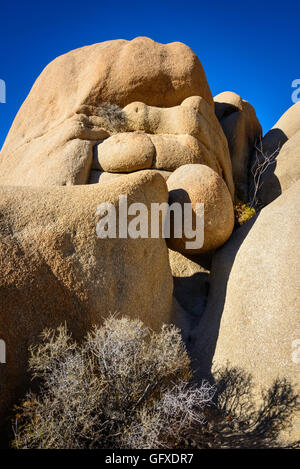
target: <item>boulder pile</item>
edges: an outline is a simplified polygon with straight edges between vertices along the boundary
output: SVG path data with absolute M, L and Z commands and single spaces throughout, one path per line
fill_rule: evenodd
M 130 41 L 115 40 L 80 48 L 57 58 L 47 66 L 36 81 L 14 120 L 0 154 L 0 338 L 6 345 L 6 364 L 0 363 L 0 422 L 5 422 L 13 405 L 28 387 L 27 363 L 29 346 L 38 343 L 41 330 L 64 323 L 79 341 L 93 325 L 100 325 L 111 313 L 139 317 L 148 327 L 158 330 L 163 323 L 174 322 L 181 327 L 200 376 L 212 377 L 219 366 L 239 367 L 252 375 L 258 392 L 263 385 L 270 385 L 278 377 L 288 380 L 298 390 L 299 357 L 293 348 L 299 344 L 299 246 L 300 102 L 291 107 L 264 137 L 254 107 L 234 92 L 224 92 L 213 98 L 200 60 L 189 47 L 179 42 L 163 45 L 143 36 Z M 162 229 L 173 206 L 183 210 L 187 203 L 192 209 L 192 228 L 203 231 L 203 243 L 196 248 L 188 247 L 183 217 L 180 221 L 182 235 L 176 237 L 174 217 L 170 219 L 170 235 L 166 240 L 161 229 L 157 237 L 98 236 L 97 225 L 103 214 L 98 208 L 101 203 L 115 210 L 117 224 L 122 218 L 119 202 L 121 196 L 136 207 L 142 204 L 151 212 L 152 205 L 168 207 L 160 219 Z M 236 205 L 258 212 L 241 227 L 235 220 Z M 281 436 L 287 440 L 299 439 L 299 422 L 294 418 L 291 433 Z M 197 225 L 198 208 L 201 204 L 203 210 L 202 225 Z

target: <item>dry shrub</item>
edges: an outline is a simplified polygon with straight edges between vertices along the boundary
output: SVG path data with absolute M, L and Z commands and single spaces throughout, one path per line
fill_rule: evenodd
M 15 437 L 13 444 L 14 448 L 150 448 L 169 447 L 189 428 L 204 421 L 203 410 L 212 400 L 215 390 L 206 381 L 196 388 L 190 384 L 191 375 L 189 358 L 179 332 L 174 326 L 163 326 L 160 332 L 156 333 L 149 330 L 138 320 L 109 318 L 101 328 L 94 328 L 80 346 L 73 341 L 66 328 L 62 326 L 55 331 L 49 330 L 43 332 L 41 345 L 30 348 L 30 360 L 29 365 L 34 379 L 39 380 L 40 388 L 38 395 L 30 393 L 17 411 L 14 427 Z
M 109 131 L 113 133 L 116 132 L 120 132 L 125 130 L 127 121 L 126 116 L 122 109 L 118 105 L 109 103 L 105 103 L 95 109 L 97 110 L 95 112 L 98 117 L 102 118 L 104 123 L 104 127 Z

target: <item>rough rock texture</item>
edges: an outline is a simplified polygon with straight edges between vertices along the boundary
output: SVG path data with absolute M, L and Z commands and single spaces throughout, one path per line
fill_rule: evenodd
M 106 182 L 111 181 L 119 177 L 125 177 L 129 174 L 123 173 L 111 173 L 105 172 L 98 170 L 91 170 L 87 183 L 88 184 L 94 184 Z
M 174 282 L 174 295 L 179 304 L 187 312 L 186 316 L 190 315 L 194 316 L 194 324 L 202 313 L 204 309 L 206 302 L 208 291 L 209 268 L 210 266 L 209 260 L 202 255 L 189 257 L 173 250 L 169 249 L 169 260 Z
M 227 141 L 213 111 L 203 98 L 196 95 L 183 101 L 181 105 L 168 108 L 161 108 L 150 106 L 140 102 L 134 102 L 125 107 L 122 111 L 125 122 L 123 132 L 119 132 L 107 139 L 101 141 L 95 146 L 92 167 L 92 171 L 97 170 L 116 173 L 123 172 L 125 173 L 142 169 L 152 168 L 165 171 L 173 171 L 185 164 L 203 164 L 211 168 L 224 178 L 233 198 L 234 188 L 231 164 Z
M 119 40 L 105 42 L 77 49 L 57 58 L 47 66 L 35 82 L 31 91 L 18 113 L 8 135 L 0 156 L 0 184 L 23 185 L 57 185 L 82 183 L 89 171 L 91 142 L 108 136 L 103 134 L 104 126 L 108 130 L 109 119 L 103 118 L 101 107 L 104 103 L 118 104 L 121 108 L 134 101 L 142 101 L 153 106 L 174 106 L 179 104 L 190 95 L 199 95 L 207 100 L 208 105 L 213 106 L 212 96 L 200 61 L 188 46 L 178 42 L 165 45 L 159 44 L 148 38 L 139 37 L 131 41 Z M 113 128 L 116 123 L 113 117 Z
M 214 97 L 215 105 L 215 112 L 219 120 L 228 141 L 229 148 L 232 164 L 233 177 L 236 188 L 238 199 L 247 200 L 248 192 L 248 182 L 249 160 L 256 142 L 262 136 L 262 128 L 257 118 L 255 110 L 250 104 L 235 93 L 231 92 L 223 92 Z
M 286 111 L 280 118 L 273 127 L 273 129 L 279 129 L 285 134 L 288 139 L 292 137 L 294 134 L 300 130 L 300 102 L 297 102 Z
M 299 247 L 300 213 L 298 201 L 300 196 L 300 182 L 297 182 L 275 201 L 261 211 L 259 215 L 237 230 L 227 244 L 217 252 L 213 260 L 210 291 L 207 307 L 194 337 L 198 358 L 197 367 L 201 376 L 210 374 L 212 359 L 214 368 L 226 366 L 230 367 L 239 367 L 252 375 L 258 392 L 264 387 L 271 386 L 276 378 L 286 378 L 292 382 L 295 388 L 299 393 L 299 362 L 292 358 L 298 356 L 300 332 L 299 324 L 300 314 L 300 268 Z M 299 439 L 300 435 L 299 419 L 295 418 L 293 431 L 289 438 Z
M 136 171 L 138 170 L 151 168 L 155 152 L 155 148 L 151 140 L 146 134 L 135 132 L 131 132 L 129 133 L 118 133 L 105 140 L 95 148 L 96 157 L 96 161 L 99 165 L 98 169 L 108 172 L 122 172 L 126 173 Z M 97 169 L 94 163 L 93 168 Z
M 115 173 L 103 172 L 99 170 L 92 170 L 90 173 L 87 183 L 88 184 L 93 184 L 107 182 L 117 178 L 122 177 L 127 178 L 125 177 L 130 176 L 131 173 Z M 167 171 L 151 169 L 147 171 L 149 171 L 159 173 L 165 180 L 166 181 L 172 173 L 168 171 Z M 136 171 L 135 174 L 139 172 L 140 171 Z
M 185 247 L 187 239 L 184 235 L 180 238 L 171 237 L 167 242 L 170 248 L 181 253 L 194 255 L 213 250 L 225 243 L 230 236 L 234 226 L 234 218 L 233 205 L 231 197 L 227 187 L 222 178 L 214 171 L 205 165 L 182 165 L 168 178 L 167 183 L 169 191 L 169 203 L 179 202 L 183 207 L 183 203 L 191 203 L 193 210 L 193 227 L 196 228 L 195 219 L 195 215 L 196 203 L 204 203 L 204 243 L 202 248 L 190 250 Z
M 213 169 L 222 176 L 222 169 L 219 164 L 216 157 L 213 153 L 209 153 L 204 146 L 200 143 L 198 139 L 190 135 L 175 135 L 170 134 L 166 135 L 151 135 L 150 138 L 155 147 L 155 157 L 153 166 L 158 169 L 172 171 L 185 164 L 205 164 Z
M 299 179 L 300 169 L 299 165 L 300 159 L 300 102 L 290 107 L 264 137 L 262 141 L 261 148 L 253 154 L 252 161 L 254 172 L 257 166 L 257 161 L 261 162 L 267 158 L 271 158 L 273 162 L 264 173 L 261 178 L 261 186 L 257 194 L 257 201 L 260 206 L 265 206 L 275 199 L 295 182 Z M 252 186 L 252 191 L 252 195 L 254 187 Z
M 300 101 L 289 108 L 280 118 L 275 124 L 269 132 L 264 136 L 263 141 L 263 148 L 265 153 L 273 153 L 275 150 L 280 149 L 283 144 L 300 130 Z
M 300 177 L 300 130 L 284 143 L 277 155 L 274 164 L 272 164 L 264 174 L 262 178 L 262 185 L 257 196 L 260 206 L 265 206 L 277 198 L 282 193 L 294 184 Z
M 84 115 L 78 116 L 77 115 L 62 123 L 61 125 L 40 136 L 18 146 L 18 148 L 7 151 L 6 143 L 0 153 L 0 185 L 13 185 L 26 186 L 31 185 L 40 186 L 85 184 L 88 177 L 92 162 L 93 152 L 94 138 L 99 139 L 109 136 L 108 132 L 99 127 L 95 134 L 93 129 L 84 126 L 87 120 Z M 31 117 L 27 116 L 26 121 L 31 121 Z
M 113 173 L 120 172 L 126 173 L 144 169 L 153 168 L 171 172 L 185 164 L 205 164 L 222 176 L 223 172 L 222 168 L 216 156 L 213 152 L 209 152 L 205 146 L 196 138 L 190 135 L 179 135 L 167 134 L 157 135 L 135 132 L 128 132 L 126 133 L 119 133 L 105 140 L 94 147 L 94 155 L 93 159 L 92 170 L 100 170 Z
M 154 159 L 154 167 L 166 170 L 173 170 L 184 164 L 192 163 L 205 164 L 217 171 L 224 179 L 233 198 L 234 188 L 231 163 L 227 142 L 220 125 L 212 109 L 202 97 L 194 96 L 183 101 L 180 106 L 176 106 L 169 108 L 160 108 L 147 105 L 141 102 L 134 102 L 125 107 L 123 111 L 126 121 L 127 131 L 141 131 L 153 135 L 152 141 L 156 148 L 157 155 Z M 176 149 L 174 140 L 180 145 Z M 179 148 L 185 146 L 185 150 Z
M 156 329 L 171 319 L 173 283 L 168 260 L 168 255 L 165 239 L 99 239 L 96 235 L 96 225 L 99 220 L 95 210 L 102 201 L 117 204 L 119 194 L 128 194 L 128 202 L 142 202 L 148 206 L 152 202 L 168 202 L 167 185 L 161 176 L 153 172 L 144 171 L 106 184 L 69 187 L 33 188 L 23 187 L 1 187 L 0 203 L 0 338 L 5 341 L 7 350 L 7 365 L 0 365 L 0 419 L 2 423 L 6 411 L 23 391 L 26 383 L 27 347 L 36 342 L 41 331 L 46 327 L 55 327 L 65 322 L 76 338 L 80 339 L 93 324 L 100 324 L 105 317 L 116 312 L 140 318 L 150 327 Z

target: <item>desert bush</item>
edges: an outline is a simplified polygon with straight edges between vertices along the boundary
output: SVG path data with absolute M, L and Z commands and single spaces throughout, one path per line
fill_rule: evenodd
M 250 219 L 256 214 L 256 212 L 254 208 L 250 206 L 250 203 L 244 203 L 238 200 L 236 200 L 234 204 L 234 210 L 235 218 L 237 225 L 241 225 L 245 223 Z
M 156 333 L 148 329 L 138 320 L 109 318 L 101 328 L 94 328 L 80 345 L 73 340 L 65 326 L 43 332 L 41 344 L 31 347 L 29 365 L 33 378 L 39 381 L 39 390 L 37 394 L 30 393 L 17 409 L 14 425 L 15 438 L 13 444 L 14 448 L 149 448 L 172 447 L 174 441 L 180 440 L 180 435 L 194 424 L 201 425 L 204 421 L 204 409 L 212 400 L 215 390 L 206 381 L 197 387 L 190 384 L 191 377 L 190 362 L 179 332 L 173 325 L 163 326 L 160 332 Z
M 118 132 L 123 130 L 126 125 L 126 116 L 122 109 L 118 105 L 109 103 L 105 103 L 97 108 L 96 112 L 97 116 L 103 119 L 105 128 L 111 132 Z

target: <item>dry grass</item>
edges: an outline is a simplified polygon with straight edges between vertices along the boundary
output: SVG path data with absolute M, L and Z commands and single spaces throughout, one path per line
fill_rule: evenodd
M 126 127 L 126 115 L 120 107 L 115 104 L 105 103 L 107 104 L 103 104 L 96 109 L 96 115 L 101 118 L 102 118 L 105 124 L 105 128 L 106 128 L 113 133 L 118 132 L 124 131 Z

